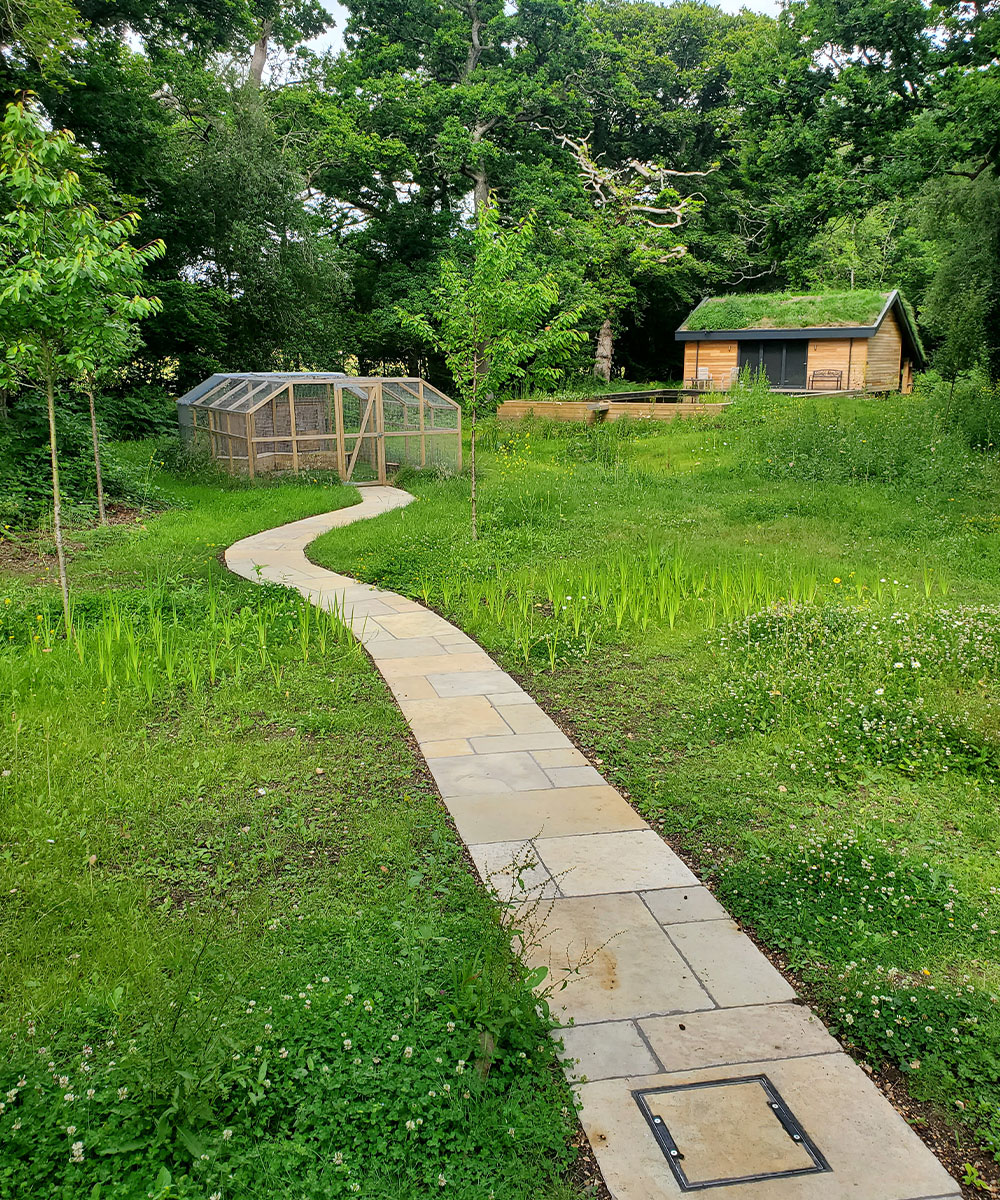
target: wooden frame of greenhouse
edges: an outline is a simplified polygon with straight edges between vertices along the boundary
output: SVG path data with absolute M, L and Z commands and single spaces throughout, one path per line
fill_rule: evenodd
M 186 442 L 206 445 L 212 457 L 232 472 L 245 471 L 252 477 L 265 471 L 325 469 L 336 470 L 343 481 L 385 483 L 389 473 L 405 465 L 456 473 L 462 468 L 461 411 L 457 403 L 419 377 L 357 377 L 334 373 L 285 372 L 215 374 L 177 400 L 181 436 Z

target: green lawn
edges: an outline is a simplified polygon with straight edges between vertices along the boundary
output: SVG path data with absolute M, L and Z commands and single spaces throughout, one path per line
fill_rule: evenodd
M 948 424 L 925 397 L 777 410 L 769 399 L 752 397 L 716 422 L 592 429 L 538 423 L 483 429 L 480 541 L 469 539 L 467 481 L 406 480 L 420 501 L 375 525 L 330 532 L 311 548 L 315 560 L 424 600 L 468 630 L 565 723 L 632 803 L 692 860 L 736 915 L 791 966 L 845 1043 L 863 1059 L 903 1070 L 916 1097 L 933 1099 L 971 1124 L 985 1144 L 1000 1147 L 998 927 L 1000 923 L 1000 688 L 1000 525 L 995 458 L 974 449 L 979 408 Z
M 0 1195 L 27 1200 L 321 1197 L 568 1197 L 575 1115 L 545 1027 L 492 906 L 476 885 L 398 710 L 367 658 L 337 625 L 282 589 L 258 588 L 223 571 L 220 548 L 251 532 L 356 501 L 355 491 L 318 482 L 232 489 L 160 475 L 153 480 L 175 507 L 124 526 L 71 533 L 77 635 L 70 645 L 58 636 L 52 587 L 24 570 L 0 582 L 0 686 L 4 717 L 0 739 L 0 1030 L 7 1046 L 0 1068 Z

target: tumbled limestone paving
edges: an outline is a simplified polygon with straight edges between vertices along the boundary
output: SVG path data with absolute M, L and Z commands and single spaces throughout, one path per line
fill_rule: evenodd
M 548 966 L 552 1010 L 565 1022 L 566 1070 L 578 1083 L 582 1120 L 609 1187 L 617 1200 L 655 1200 L 684 1194 L 632 1093 L 699 1082 L 698 1096 L 722 1095 L 715 1081 L 765 1075 L 825 1158 L 830 1170 L 711 1187 L 714 1200 L 960 1200 L 960 1190 L 942 1166 L 707 890 L 511 677 L 463 632 L 416 602 L 316 566 L 305 557 L 305 547 L 325 531 L 403 507 L 414 498 L 397 488 L 361 488 L 361 504 L 286 525 L 236 542 L 225 554 L 228 568 L 247 579 L 291 586 L 320 606 L 337 608 L 365 646 L 401 707 L 480 875 L 502 902 L 516 907 L 519 927 L 530 929 L 529 963 Z M 718 1177 L 726 1177 L 725 1132 L 707 1117 L 700 1131 L 696 1104 L 680 1150 L 687 1163 L 720 1161 Z M 753 1118 L 748 1108 L 745 1122 L 737 1115 L 731 1148 L 736 1158 L 753 1157 Z M 727 1103 L 741 1104 L 754 1088 L 729 1090 Z

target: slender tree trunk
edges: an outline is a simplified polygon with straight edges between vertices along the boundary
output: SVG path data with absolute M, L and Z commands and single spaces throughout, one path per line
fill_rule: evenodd
M 471 533 L 473 542 L 478 540 L 477 515 L 476 466 L 476 434 L 477 398 L 474 391 L 473 401 L 471 408 L 470 441 L 471 513 Z
M 107 518 L 104 497 L 98 430 L 96 419 L 95 403 L 92 388 L 88 386 L 86 393 L 88 397 L 94 457 L 97 500 L 100 524 L 107 525 Z
M 250 69 L 249 81 L 252 87 L 259 89 L 261 85 L 263 72 L 265 66 L 269 40 L 273 27 L 273 21 L 265 20 L 261 24 L 260 35 L 254 46 Z
M 609 315 L 603 322 L 600 328 L 597 339 L 594 372 L 595 376 L 606 383 L 610 383 L 613 351 L 613 340 L 612 321 Z
M 45 371 L 47 406 L 53 495 L 53 525 L 57 556 L 59 580 L 62 600 L 65 630 L 68 638 L 71 633 L 71 623 L 65 553 L 62 534 L 58 455 L 56 433 L 53 371 L 50 356 L 46 352 L 45 359 Z

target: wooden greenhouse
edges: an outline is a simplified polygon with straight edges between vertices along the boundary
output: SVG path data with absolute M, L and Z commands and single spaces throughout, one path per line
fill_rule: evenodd
M 251 477 L 262 471 L 326 469 L 336 470 L 343 481 L 386 483 L 389 473 L 404 465 L 461 471 L 461 408 L 453 401 L 421 378 L 354 377 L 336 373 L 226 373 L 212 376 L 177 400 L 181 435 L 186 442 L 200 442 L 231 471 L 247 471 Z

